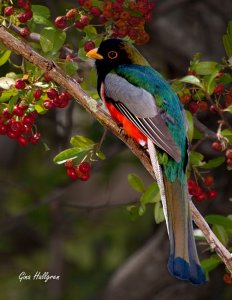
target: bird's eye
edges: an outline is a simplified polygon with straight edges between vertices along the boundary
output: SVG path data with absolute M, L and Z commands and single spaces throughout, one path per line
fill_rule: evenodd
M 108 58 L 111 59 L 116 59 L 118 57 L 118 53 L 115 51 L 110 51 L 108 54 Z

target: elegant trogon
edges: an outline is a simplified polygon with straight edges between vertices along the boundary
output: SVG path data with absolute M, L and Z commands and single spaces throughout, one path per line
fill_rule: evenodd
M 107 39 L 101 43 L 99 47 L 88 52 L 87 56 L 96 60 L 96 66 L 98 78 L 97 88 L 100 96 L 113 119 L 121 125 L 127 134 L 143 146 L 147 146 L 160 191 L 170 242 L 170 256 L 168 262 L 168 270 L 174 276 L 180 279 L 189 281 L 194 284 L 201 284 L 205 282 L 205 276 L 199 262 L 193 232 L 192 222 L 189 205 L 189 196 L 187 187 L 186 170 L 188 159 L 188 151 L 187 128 L 184 111 L 177 96 L 168 83 L 160 74 L 151 67 L 147 61 L 130 42 L 119 39 Z M 157 153 L 166 153 L 168 158 L 166 162 L 160 166 Z

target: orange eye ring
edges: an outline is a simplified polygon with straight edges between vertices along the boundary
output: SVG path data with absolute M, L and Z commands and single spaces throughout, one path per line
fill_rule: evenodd
M 118 57 L 118 53 L 115 51 L 110 51 L 108 54 L 108 58 L 111 59 L 116 59 Z

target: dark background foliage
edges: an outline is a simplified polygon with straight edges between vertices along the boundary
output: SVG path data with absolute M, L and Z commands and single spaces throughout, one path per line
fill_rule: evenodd
M 154 224 L 152 209 L 148 209 L 145 215 L 132 222 L 124 204 L 136 202 L 138 196 L 127 184 L 127 174 L 134 172 L 140 175 L 147 184 L 151 182 L 151 178 L 124 145 L 114 137 L 108 134 L 103 146 L 108 160 L 94 164 L 90 180 L 86 182 L 72 182 L 66 177 L 64 168 L 53 164 L 52 160 L 54 156 L 68 145 L 71 134 L 81 134 L 98 141 L 102 133 L 102 127 L 77 105 L 73 104 L 65 110 L 50 113 L 39 119 L 39 126 L 44 141 L 51 149 L 47 152 L 42 143 L 36 146 L 31 146 L 23 149 L 13 141 L 0 136 L 0 218 L 1 222 L 0 231 L 0 299 L 20 300 L 25 299 L 130 299 L 146 300 L 167 299 L 231 299 L 231 287 L 223 282 L 224 266 L 220 267 L 210 274 L 210 282 L 200 288 L 172 279 L 167 272 L 166 265 L 168 254 L 168 238 L 163 224 L 159 225 Z M 222 44 L 222 36 L 225 32 L 227 24 L 232 12 L 231 0 L 218 1 L 214 0 L 195 1 L 187 0 L 157 1 L 153 19 L 148 28 L 152 40 L 146 45 L 139 47 L 154 67 L 161 71 L 168 79 L 185 76 L 190 60 L 196 52 L 200 52 L 202 59 L 220 61 L 225 55 Z M 217 199 L 197 205 L 203 214 L 208 212 L 227 214 L 230 208 L 227 200 L 231 194 L 231 174 L 222 167 L 216 170 L 216 185 L 219 192 Z M 19 282 L 18 276 L 23 271 L 33 276 L 37 271 L 60 275 L 60 281 L 51 280 L 47 283 L 31 280 Z M 74 6 L 77 1 L 30 1 L 34 4 L 48 5 L 54 16 L 64 14 L 65 9 Z M 201 259 L 205 256 L 206 245 L 198 245 Z M 211 158 L 210 145 L 202 150 Z M 70 41 L 75 42 L 75 36 L 70 36 Z

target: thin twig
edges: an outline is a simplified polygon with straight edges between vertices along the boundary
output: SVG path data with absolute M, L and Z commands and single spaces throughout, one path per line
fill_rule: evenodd
M 5 46 L 13 51 L 22 55 L 26 59 L 41 69 L 48 73 L 51 78 L 58 84 L 67 90 L 75 98 L 77 102 L 85 108 L 87 112 L 91 114 L 96 119 L 104 126 L 125 143 L 129 148 L 140 160 L 143 165 L 152 176 L 154 179 L 154 175 L 150 160 L 145 150 L 130 138 L 125 135 L 121 129 L 103 110 L 99 109 L 97 102 L 85 93 L 77 82 L 68 76 L 57 66 L 52 62 L 46 59 L 37 53 L 27 44 L 22 41 L 20 41 L 8 32 L 4 26 L 0 26 L 0 40 Z M 205 235 L 206 239 L 225 264 L 232 273 L 232 267 L 231 256 L 227 249 L 220 243 L 213 233 L 204 219 L 192 203 L 190 203 L 190 207 L 194 222 L 195 222 Z M 208 136 L 211 137 L 211 135 L 208 131 Z M 203 131 L 204 126 L 201 128 Z M 199 122 L 197 122 L 198 126 Z

